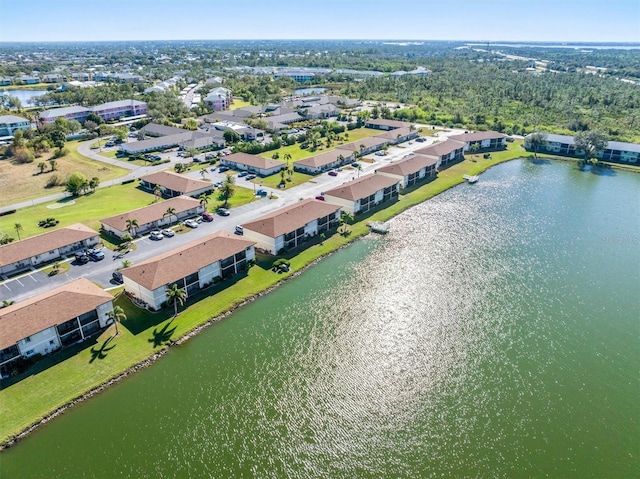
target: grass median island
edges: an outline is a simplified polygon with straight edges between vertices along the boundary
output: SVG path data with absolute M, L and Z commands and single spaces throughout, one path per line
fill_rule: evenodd
M 123 295 L 118 295 L 114 303 L 123 308 L 128 319 L 119 326 L 120 334 L 112 338 L 114 331 L 113 325 L 94 340 L 45 358 L 35 365 L 21 381 L 4 385 L 0 393 L 0 443 L 3 443 L 64 405 L 159 353 L 172 342 L 184 337 L 214 318 L 220 318 L 250 298 L 275 286 L 284 279 L 291 277 L 319 259 L 369 232 L 367 221 L 384 221 L 464 181 L 462 174 L 477 174 L 495 165 L 524 155 L 519 142 L 513 142 L 505 151 L 492 153 L 492 159 L 481 158 L 462 161 L 439 173 L 438 178 L 401 196 L 397 202 L 349 225 L 351 233 L 347 236 L 335 234 L 299 252 L 290 253 L 290 272 L 277 275 L 268 269 L 270 261 L 262 261 L 252 267 L 246 275 L 229 279 L 203 291 L 181 307 L 177 318 L 172 318 L 173 308 L 169 307 L 158 313 L 151 313 L 137 308 Z

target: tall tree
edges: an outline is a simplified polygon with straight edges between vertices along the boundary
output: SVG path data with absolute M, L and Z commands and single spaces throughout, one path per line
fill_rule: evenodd
M 171 217 L 177 214 L 175 208 L 171 207 L 169 207 L 165 212 L 163 215 L 163 219 L 165 216 L 169 216 L 170 224 L 171 226 Z M 177 219 L 177 216 L 176 217 Z
M 178 304 L 183 305 L 187 296 L 187 294 L 185 290 L 177 286 L 177 284 L 174 284 L 170 287 L 166 287 L 165 290 L 167 298 L 167 302 L 174 305 L 174 316 L 177 316 L 178 309 Z
M 224 206 L 227 207 L 228 205 L 228 200 L 232 197 L 235 192 L 235 180 L 233 176 L 229 175 L 228 174 L 221 188 L 220 189 L 222 194 L 224 198 Z
M 155 202 L 156 201 L 158 201 L 161 197 L 163 192 L 163 188 L 161 185 L 157 184 L 154 186 L 153 193 L 156 198 Z
M 133 238 L 134 235 L 135 237 L 135 230 L 139 225 L 139 223 L 137 219 L 133 218 L 126 220 L 126 225 L 127 229 Z
M 15 223 L 14 226 L 14 230 L 17 232 L 18 240 L 22 239 L 20 237 L 20 231 L 24 230 L 23 229 L 22 225 L 19 223 Z
M 584 155 L 584 160 L 588 161 L 593 158 L 597 158 L 598 154 L 604 150 L 608 142 L 607 136 L 603 132 L 597 131 L 587 131 L 585 132 L 578 132 L 574 138 L 574 142 L 576 150 L 582 150 Z
M 209 195 L 205 194 L 201 194 L 198 199 L 199 199 L 200 205 L 204 207 L 205 209 L 205 211 L 209 201 Z
M 107 313 L 107 318 L 113 321 L 115 328 L 115 336 L 119 335 L 118 323 L 127 319 L 127 317 L 122 307 L 116 305 L 113 310 Z
M 533 149 L 534 153 L 534 158 L 537 159 L 537 155 L 540 147 L 546 143 L 547 137 L 546 133 L 542 132 L 535 132 L 528 135 L 525 139 L 525 147 L 528 148 Z

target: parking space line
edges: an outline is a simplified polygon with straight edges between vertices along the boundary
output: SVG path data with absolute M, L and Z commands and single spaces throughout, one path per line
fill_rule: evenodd
M 16 279 L 14 280 L 22 286 L 24 286 L 24 284 L 18 279 Z
M 7 284 L 3 283 L 1 284 L 6 287 L 8 291 L 12 291 L 11 288 L 9 288 Z

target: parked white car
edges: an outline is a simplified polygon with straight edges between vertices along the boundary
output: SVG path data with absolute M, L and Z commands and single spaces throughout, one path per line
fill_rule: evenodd
M 198 223 L 196 220 L 192 219 L 188 219 L 183 223 L 187 226 L 192 228 L 196 228 L 198 227 Z

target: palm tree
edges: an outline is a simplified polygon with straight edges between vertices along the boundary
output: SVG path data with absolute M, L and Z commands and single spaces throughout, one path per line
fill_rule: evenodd
M 177 312 L 178 304 L 183 305 L 185 300 L 187 296 L 186 289 L 178 288 L 177 284 L 174 284 L 170 287 L 165 287 L 165 291 L 167 298 L 167 303 L 174 303 L 174 317 L 177 316 Z
M 132 218 L 126 220 L 126 225 L 128 230 L 132 237 L 135 235 L 135 230 L 139 225 L 138 220 L 134 218 Z
M 199 197 L 199 201 L 201 206 L 202 206 L 206 209 L 207 206 L 209 201 L 209 195 L 205 194 L 201 194 Z
M 129 260 L 123 260 L 122 263 L 122 268 L 127 268 L 131 266 L 132 262 Z
M 11 300 L 3 300 L 2 302 L 2 306 L 0 306 L 2 308 L 7 307 L 15 303 L 15 301 Z
M 205 168 L 201 168 L 199 172 L 203 180 L 206 178 L 207 173 L 207 169 Z
M 46 169 L 46 163 L 44 162 L 39 162 L 38 165 L 37 165 L 40 170 L 40 174 L 43 174 L 45 169 Z
M 224 207 L 228 207 L 228 201 L 233 195 L 235 191 L 235 185 L 234 187 L 235 180 L 233 176 L 229 175 L 228 174 L 221 188 L 221 192 L 224 198 Z
M 156 198 L 155 202 L 156 201 L 158 201 L 162 195 L 163 191 L 163 187 L 160 185 L 157 184 L 154 186 L 153 193 Z
M 122 307 L 116 305 L 113 310 L 107 313 L 107 319 L 112 320 L 115 326 L 115 336 L 119 335 L 118 323 L 127 319 L 127 317 Z
M 51 171 L 55 171 L 57 168 L 57 161 L 53 159 L 49 160 L 49 162 Z
M 121 239 L 128 247 L 133 240 L 132 234 L 126 233 L 121 236 Z
M 170 222 L 169 224 L 171 225 L 171 217 L 175 215 L 177 217 L 175 208 L 171 207 L 169 207 L 163 215 L 163 219 L 165 216 L 169 216 Z
M 19 223 L 15 223 L 14 226 L 14 228 L 18 236 L 18 240 L 20 240 L 20 231 L 24 230 L 23 229 L 22 225 Z

